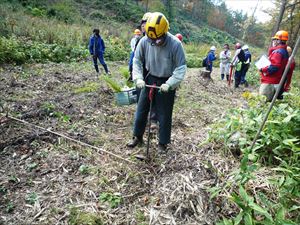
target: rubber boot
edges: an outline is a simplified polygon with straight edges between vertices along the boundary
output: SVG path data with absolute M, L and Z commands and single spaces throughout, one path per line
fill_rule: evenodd
M 226 75 L 226 80 L 229 81 L 229 75 Z
M 96 72 L 99 73 L 99 69 L 98 65 L 94 65 Z
M 110 74 L 110 73 L 106 64 L 103 65 L 103 66 L 106 73 L 106 74 Z
M 240 81 L 236 79 L 234 83 L 234 87 L 237 88 L 239 87 Z
M 221 74 L 221 80 L 224 80 L 224 74 Z

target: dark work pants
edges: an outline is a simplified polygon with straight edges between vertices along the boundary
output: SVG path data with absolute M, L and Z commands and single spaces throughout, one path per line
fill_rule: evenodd
M 103 67 L 106 73 L 108 73 L 108 68 L 104 60 L 104 58 L 103 54 L 98 54 L 100 55 L 93 56 L 93 60 L 95 69 L 98 74 L 99 72 L 98 63 L 97 60 L 98 62 L 98 58 Z
M 241 72 L 242 72 L 241 77 L 241 82 L 239 83 L 244 84 L 247 82 L 246 79 L 246 74 L 249 68 L 249 64 L 245 64 L 245 65 Z
M 175 90 L 169 91 L 165 93 L 160 91 L 156 88 L 154 92 L 153 107 L 155 103 L 155 110 L 156 114 L 159 124 L 159 144 L 166 144 L 170 143 L 171 134 L 172 116 L 175 94 Z M 135 115 L 135 119 L 134 126 L 133 135 L 138 137 L 142 137 L 144 133 L 146 128 L 148 115 L 150 107 L 150 101 L 148 97 L 150 88 L 146 88 L 142 89 L 140 94 L 136 112 Z M 148 76 L 145 83 L 151 85 L 155 84 L 158 86 L 166 82 L 167 78 L 157 78 L 152 76 Z
M 245 66 L 247 65 L 243 64 L 242 65 L 240 71 L 235 71 L 235 77 L 234 75 L 235 81 L 235 87 L 239 87 L 239 84 L 240 86 L 242 79 L 244 69 L 245 71 Z

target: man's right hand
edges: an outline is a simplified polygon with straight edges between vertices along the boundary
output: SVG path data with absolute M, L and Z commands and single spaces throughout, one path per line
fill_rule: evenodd
M 136 87 L 140 89 L 144 88 L 145 86 L 145 81 L 141 79 L 137 79 L 136 82 Z

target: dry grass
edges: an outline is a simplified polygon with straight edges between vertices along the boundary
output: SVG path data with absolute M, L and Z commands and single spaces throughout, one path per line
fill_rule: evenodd
M 238 104 L 241 91 L 232 92 L 225 84 L 218 81 L 219 75 L 213 74 L 214 82 L 207 83 L 200 79 L 198 69 L 190 69 L 178 95 L 174 111 L 172 142 L 168 155 L 162 156 L 156 154 L 156 135 L 152 135 L 150 152 L 152 160 L 148 163 L 138 161 L 136 166 L 114 159 L 104 154 L 40 131 L 31 129 L 11 121 L 1 122 L 0 147 L 1 174 L 0 178 L 1 198 L 0 202 L 1 222 L 7 224 L 79 224 L 80 219 L 87 218 L 95 224 L 100 221 L 106 224 L 214 224 L 219 217 L 220 207 L 209 199 L 208 189 L 216 185 L 222 177 L 230 172 L 238 164 L 228 156 L 227 158 L 212 145 L 200 148 L 198 144 L 205 140 L 207 132 L 207 126 L 224 113 L 229 108 Z M 13 87 L 9 86 L 11 73 L 20 73 L 25 68 L 6 68 L 2 71 L 0 89 L 6 106 L 11 113 L 33 123 L 68 135 L 74 138 L 97 146 L 128 159 L 134 160 L 133 153 L 137 151 L 145 151 L 145 146 L 132 151 L 124 146 L 131 137 L 132 124 L 135 106 L 119 107 L 114 104 L 113 94 L 102 82 L 96 91 L 79 93 L 75 94 L 73 90 L 88 81 L 97 82 L 91 65 L 74 66 L 70 65 L 50 64 L 52 65 L 35 65 L 24 70 L 31 75 L 38 69 L 40 76 L 32 75 L 25 79 L 18 78 Z M 64 121 L 45 110 L 46 103 L 55 105 L 55 110 L 71 117 L 70 122 Z M 117 71 L 118 65 L 111 65 L 115 79 L 121 78 Z M 100 198 L 104 195 L 113 196 L 109 201 Z M 113 203 L 121 198 L 121 203 L 113 208 Z

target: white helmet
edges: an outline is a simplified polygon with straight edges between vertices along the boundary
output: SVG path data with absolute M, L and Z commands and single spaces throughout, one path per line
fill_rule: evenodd
M 211 46 L 210 50 L 215 51 L 216 51 L 216 47 L 215 46 Z
M 248 45 L 244 45 L 242 48 L 242 50 L 245 50 L 249 48 Z

